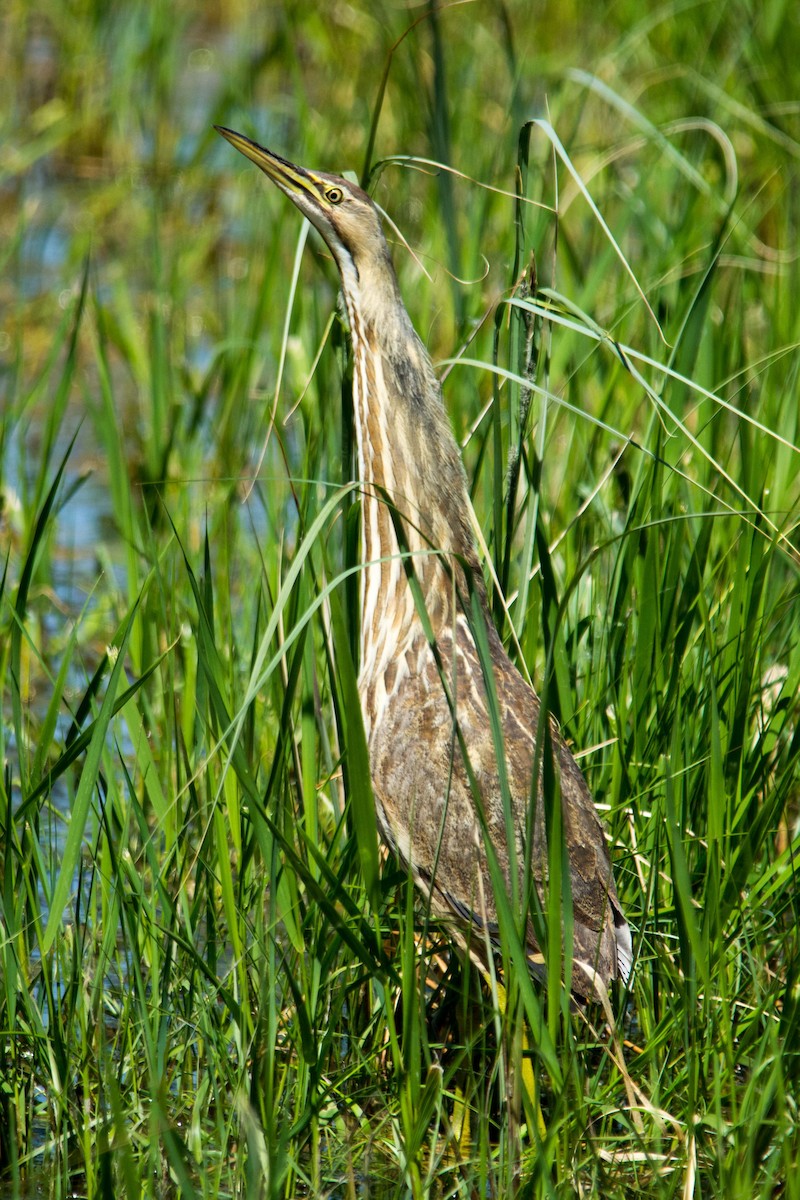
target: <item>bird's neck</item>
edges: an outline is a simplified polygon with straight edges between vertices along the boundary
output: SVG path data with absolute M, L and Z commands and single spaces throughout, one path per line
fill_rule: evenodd
M 393 294 L 384 286 L 374 292 L 382 298 L 379 305 L 370 303 L 370 293 L 354 279 L 345 291 L 353 348 L 354 377 L 353 386 L 359 477 L 362 484 L 361 513 L 363 571 L 361 615 L 361 678 L 380 672 L 423 633 L 418 599 L 424 604 L 434 635 L 455 621 L 460 599 L 470 585 L 465 574 L 482 590 L 481 575 L 469 520 L 469 503 L 461 458 L 442 403 L 440 388 L 427 352 L 418 338 L 399 297 L 392 272 Z M 412 572 L 420 587 L 417 601 L 409 585 L 408 575 Z

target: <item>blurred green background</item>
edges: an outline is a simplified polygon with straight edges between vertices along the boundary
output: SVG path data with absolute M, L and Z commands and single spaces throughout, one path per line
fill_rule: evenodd
M 799 425 L 800 11 L 794 3 L 502 3 L 158 4 L 5 0 L 0 13 L 0 813 L 0 1193 L 109 1196 L 478 1195 L 798 1196 L 798 953 Z M 639 961 L 630 993 L 614 998 L 623 1060 L 551 995 L 538 1060 L 546 1133 L 521 1130 L 504 1089 L 519 1065 L 521 1020 L 538 1016 L 513 991 L 504 1021 L 459 977 L 453 960 L 439 971 L 462 1019 L 438 1025 L 439 985 L 419 986 L 440 944 L 389 858 L 377 905 L 365 893 L 350 808 L 364 793 L 348 757 L 357 553 L 355 497 L 334 491 L 351 477 L 347 352 L 332 263 L 288 203 L 211 129 L 232 126 L 300 164 L 362 177 L 391 222 L 386 229 L 411 317 L 439 367 L 491 565 L 510 604 L 493 610 L 511 652 L 540 684 L 550 654 L 550 698 L 604 812 Z M 451 1125 L 461 1096 L 473 1111 L 472 1142 L 454 1152 Z

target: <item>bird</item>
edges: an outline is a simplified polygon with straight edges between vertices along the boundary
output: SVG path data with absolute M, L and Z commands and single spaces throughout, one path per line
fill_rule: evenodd
M 466 475 L 431 359 L 405 308 L 378 209 L 366 191 L 342 177 L 296 165 L 228 127 L 214 128 L 263 172 L 322 235 L 338 269 L 352 352 L 354 417 L 361 506 L 360 655 L 358 685 L 378 826 L 382 838 L 410 873 L 436 916 L 446 920 L 456 942 L 487 975 L 489 957 L 499 946 L 498 878 L 512 897 L 532 878 L 531 908 L 547 913 L 548 860 L 544 756 L 549 754 L 558 784 L 571 899 L 570 994 L 579 1003 L 600 998 L 613 980 L 627 981 L 632 965 L 632 936 L 617 895 L 608 844 L 586 781 L 552 718 L 540 722 L 540 699 L 509 658 L 492 620 L 471 520 Z M 545 948 L 531 914 L 523 941 L 526 963 L 533 977 L 546 978 Z

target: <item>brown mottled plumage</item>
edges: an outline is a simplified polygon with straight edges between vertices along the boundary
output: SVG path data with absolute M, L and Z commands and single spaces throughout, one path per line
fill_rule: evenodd
M 338 177 L 297 167 L 231 130 L 218 130 L 276 183 L 323 235 L 339 267 L 353 345 L 354 395 L 362 501 L 362 547 L 363 559 L 360 691 L 380 833 L 409 867 L 435 912 L 452 919 L 458 940 L 480 961 L 486 961 L 485 935 L 497 933 L 497 913 L 485 847 L 488 833 L 510 894 L 512 861 L 522 870 L 540 707 L 537 696 L 511 663 L 490 620 L 480 566 L 470 525 L 465 475 L 430 359 L 404 308 L 377 210 L 364 191 Z M 617 898 L 606 841 L 584 778 L 558 731 L 551 726 L 553 754 L 559 781 L 573 905 L 572 990 L 581 997 L 593 996 L 595 976 L 604 984 L 631 969 L 631 937 Z M 508 843 L 499 772 L 482 665 L 467 612 L 470 593 L 477 594 L 482 611 L 500 717 L 513 824 L 513 849 Z M 547 849 L 540 773 L 532 828 L 531 869 L 541 902 L 546 903 Z M 413 568 L 434 640 L 430 642 L 407 577 Z M 531 926 L 527 932 L 530 969 L 540 974 L 543 960 Z M 486 835 L 475 806 L 482 806 Z

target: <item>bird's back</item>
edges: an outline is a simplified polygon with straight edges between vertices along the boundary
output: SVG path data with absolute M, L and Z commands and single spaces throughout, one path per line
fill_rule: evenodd
M 515 862 L 523 902 L 527 861 L 540 906 L 547 907 L 548 858 L 541 765 L 534 804 L 531 799 L 540 705 L 537 696 L 510 661 L 492 627 L 486 626 L 503 746 L 497 747 L 480 658 L 465 614 L 460 611 L 453 629 L 440 628 L 434 652 L 420 628 L 380 678 L 361 677 L 363 703 L 379 716 L 370 733 L 370 758 L 381 833 L 409 867 L 438 915 L 451 918 L 474 957 L 485 960 L 486 932 L 496 945 L 499 919 L 484 842 L 491 839 L 509 896 L 513 893 L 512 866 Z M 573 959 L 572 988 L 579 996 L 592 997 L 595 971 L 604 984 L 628 972 L 631 958 L 630 937 L 616 894 L 606 840 L 583 776 L 559 732 L 551 726 L 550 736 L 563 814 L 563 836 L 568 855 L 573 916 L 572 946 L 564 949 Z M 529 960 L 533 973 L 541 973 L 543 957 L 530 920 L 528 927 Z M 501 770 L 506 780 L 510 822 L 504 805 Z

